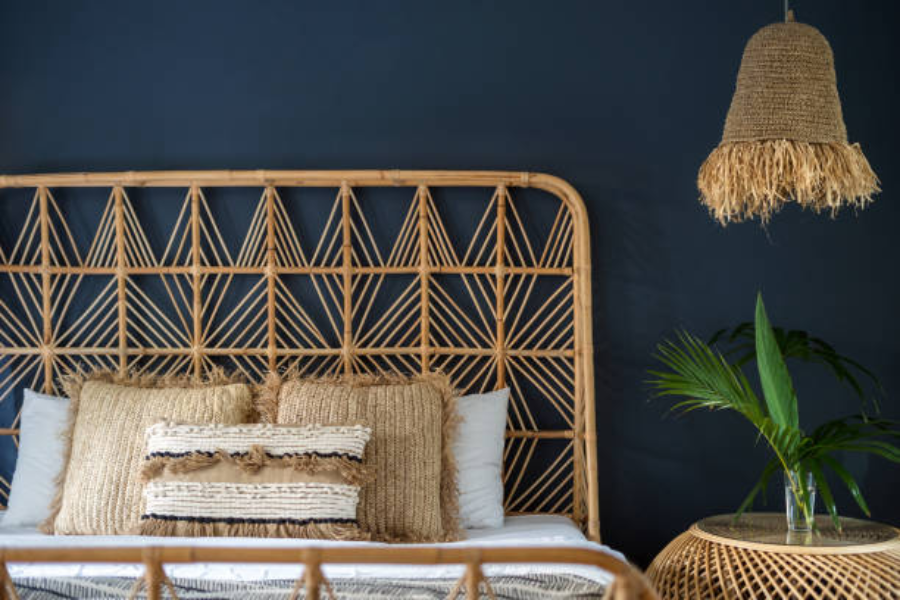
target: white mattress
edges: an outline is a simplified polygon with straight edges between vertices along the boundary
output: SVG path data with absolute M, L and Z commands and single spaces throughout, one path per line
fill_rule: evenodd
M 190 538 L 134 536 L 50 536 L 29 528 L 5 528 L 0 525 L 0 548 L 136 547 L 151 546 L 257 547 L 282 548 L 373 546 L 386 545 L 373 542 L 344 542 L 294 539 L 240 538 Z M 494 529 L 469 530 L 464 541 L 434 545 L 442 547 L 535 547 L 560 546 L 597 549 L 624 560 L 623 555 L 605 546 L 588 541 L 570 519 L 558 516 L 522 516 L 507 518 L 503 527 Z M 303 570 L 299 565 L 206 563 L 202 564 L 172 564 L 165 567 L 167 574 L 173 578 L 243 581 L 273 579 L 297 579 Z M 143 566 L 134 564 L 10 563 L 8 568 L 13 578 L 38 577 L 138 577 L 143 571 Z M 458 565 L 420 566 L 350 565 L 323 565 L 325 577 L 401 578 L 414 577 L 448 578 L 461 576 L 463 567 Z M 580 565 L 486 565 L 484 571 L 487 576 L 561 572 L 575 574 L 603 583 L 609 583 L 612 577 L 602 569 Z

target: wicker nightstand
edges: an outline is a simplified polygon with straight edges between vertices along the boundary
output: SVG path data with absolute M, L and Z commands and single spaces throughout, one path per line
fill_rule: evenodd
M 701 520 L 671 542 L 654 560 L 647 573 L 663 599 L 700 598 L 801 598 L 900 599 L 900 530 L 889 526 L 853 519 L 842 519 L 843 532 L 839 534 L 825 515 L 817 517 L 820 534 L 787 534 L 784 514 L 757 513 L 744 515 L 738 523 L 732 526 L 732 515 L 722 515 Z

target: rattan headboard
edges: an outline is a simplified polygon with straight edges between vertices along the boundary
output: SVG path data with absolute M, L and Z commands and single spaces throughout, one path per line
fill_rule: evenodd
M 442 369 L 464 390 L 512 387 L 505 465 L 508 513 L 565 513 L 584 526 L 592 539 L 599 539 L 592 352 L 589 229 L 582 199 L 567 182 L 545 174 L 461 171 L 207 171 L 0 176 L 0 208 L 22 221 L 4 224 L 14 239 L 0 241 L 0 403 L 18 403 L 22 386 L 56 392 L 58 375 L 81 366 L 163 373 L 189 371 L 200 373 L 222 363 L 257 380 L 269 369 L 295 367 L 307 374 Z M 402 195 L 395 221 L 386 244 L 369 225 L 380 210 L 374 190 L 393 187 Z M 478 200 L 478 223 L 452 236 L 448 222 L 459 204 L 449 196 L 461 189 Z M 326 220 L 306 223 L 304 195 L 330 188 Z M 155 206 L 169 220 L 163 243 L 154 243 L 140 216 Z M 103 197 L 92 217 L 79 206 L 78 191 L 88 188 Z M 18 410 L 12 410 L 0 433 L 17 442 Z M 242 189 L 247 201 L 209 202 L 209 196 Z M 170 208 L 150 196 L 150 187 L 180 195 Z M 528 188 L 541 191 L 535 214 L 524 208 Z M 73 232 L 72 221 L 86 222 L 84 242 Z M 224 236 L 217 221 L 243 233 Z M 0 476 L 0 500 L 8 491 L 8 482 Z M 246 220 L 232 216 L 245 203 Z M 299 202 L 285 202 L 287 194 L 297 194 Z M 232 211 L 224 219 L 216 209 Z

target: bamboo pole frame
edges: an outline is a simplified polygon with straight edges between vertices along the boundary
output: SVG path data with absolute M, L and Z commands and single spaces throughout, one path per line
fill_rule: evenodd
M 268 368 L 274 371 L 277 367 L 276 357 L 277 339 L 276 288 L 276 275 L 275 270 L 276 264 L 275 207 L 274 201 L 275 189 L 271 186 L 266 186 L 265 192 L 266 212 L 267 216 L 266 223 L 266 248 L 267 312 L 267 344 Z
M 124 227 L 124 192 L 122 186 L 115 186 L 113 190 L 114 198 L 116 275 L 117 296 L 118 340 L 119 373 L 123 375 L 127 373 L 128 367 L 127 313 L 128 309 L 127 294 L 127 281 Z M 48 242 L 42 235 L 42 246 Z
M 202 319 L 203 306 L 202 287 L 202 274 L 200 270 L 201 261 L 200 257 L 201 247 L 200 224 L 200 197 L 199 188 L 193 183 L 190 187 L 190 228 L 191 246 L 192 306 L 191 312 L 193 328 L 191 339 L 192 343 L 192 360 L 194 375 L 198 376 L 202 375 L 202 356 L 200 349 L 203 334 Z
M 47 348 L 52 342 L 52 304 L 50 291 L 51 287 L 49 244 L 49 223 L 48 192 L 45 187 L 38 187 L 41 235 L 41 280 L 42 290 L 41 294 L 42 306 L 41 310 L 42 324 L 42 347 Z M 52 385 L 53 375 L 53 367 L 52 354 L 46 350 L 43 354 L 44 378 L 44 391 L 49 392 Z
M 504 475 L 508 487 L 507 509 L 510 514 L 548 512 L 572 516 L 594 541 L 600 538 L 594 399 L 589 228 L 583 200 L 567 181 L 545 174 L 490 171 L 259 171 L 174 171 L 0 176 L 0 188 L 35 188 L 36 217 L 24 224 L 13 253 L 0 250 L 0 274 L 15 283 L 15 294 L 0 300 L 0 362 L 20 361 L 22 367 L 0 385 L 0 400 L 29 373 L 52 394 L 56 376 L 82 364 L 163 373 L 190 371 L 199 375 L 226 358 L 252 379 L 307 358 L 310 374 L 367 372 L 382 369 L 409 371 L 445 370 L 457 384 L 477 392 L 485 386 L 509 386 L 513 393 Z M 411 189 L 409 224 L 402 229 L 387 260 L 383 259 L 353 190 L 398 186 Z M 182 214 L 162 258 L 156 256 L 140 226 L 127 191 L 139 187 L 186 189 Z M 230 258 L 202 189 L 242 187 L 262 189 L 260 204 L 237 260 Z M 79 187 L 110 188 L 109 218 L 102 218 L 87 259 L 71 255 L 75 245 L 52 191 Z M 277 189 L 323 187 L 338 190 L 331 217 L 312 257 L 306 257 Z M 458 255 L 431 194 L 433 190 L 457 187 L 483 188 L 491 199 L 465 256 Z M 539 188 L 559 203 L 558 217 L 541 250 L 528 238 L 515 189 Z M 67 337 L 59 330 L 62 317 L 83 277 L 108 277 L 115 285 L 95 298 L 96 309 L 80 317 L 82 328 Z M 329 346 L 320 327 L 281 282 L 286 275 L 309 276 L 339 343 Z M 416 279 L 381 316 L 371 314 L 371 296 L 376 295 L 385 276 L 410 275 Z M 240 274 L 258 278 L 260 282 L 226 314 L 219 312 L 228 282 Z M 135 282 L 139 276 L 160 276 L 177 316 L 166 314 Z M 477 310 L 465 310 L 441 282 L 442 277 L 460 277 Z M 557 290 L 537 306 L 527 305 L 537 279 L 560 280 Z M 540 427 L 535 417 L 540 407 L 558 412 L 568 426 L 551 430 Z M 547 472 L 523 476 L 535 454 L 559 452 Z M 27 307 L 36 303 L 38 332 L 6 305 Z M 0 428 L 0 435 L 18 435 L 16 423 Z M 553 439 L 566 443 L 554 450 L 546 450 Z
M 431 273 L 430 269 L 428 227 L 429 227 L 428 210 L 429 193 L 427 187 L 423 185 L 417 189 L 418 235 L 419 257 L 420 297 L 420 344 L 421 370 L 423 374 L 429 372 L 431 356 L 429 349 L 430 345 L 430 289 Z

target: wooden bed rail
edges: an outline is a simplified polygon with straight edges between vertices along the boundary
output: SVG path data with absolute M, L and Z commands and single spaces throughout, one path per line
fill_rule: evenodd
M 163 565 L 173 563 L 263 563 L 302 564 L 304 569 L 293 590 L 291 600 L 298 597 L 300 590 L 305 590 L 307 600 L 318 600 L 323 587 L 331 594 L 330 584 L 321 571 L 322 564 L 465 565 L 465 571 L 447 598 L 457 598 L 463 590 L 467 599 L 480 598 L 481 588 L 489 598 L 495 598 L 489 582 L 481 567 L 487 564 L 573 564 L 599 567 L 615 577 L 604 597 L 613 600 L 657 600 L 658 596 L 640 571 L 623 561 L 600 550 L 566 547 L 454 548 L 424 547 L 388 547 L 350 548 L 315 547 L 294 549 L 276 548 L 249 548 L 156 546 L 151 547 L 99 548 L 38 548 L 0 549 L 0 600 L 14 600 L 18 596 L 5 564 L 17 562 L 38 563 L 68 562 L 85 563 L 129 563 L 145 565 L 145 576 L 137 581 L 134 591 L 143 583 L 148 600 L 161 600 L 165 586 L 173 598 L 177 598 L 173 587 L 164 572 Z

